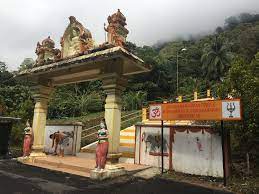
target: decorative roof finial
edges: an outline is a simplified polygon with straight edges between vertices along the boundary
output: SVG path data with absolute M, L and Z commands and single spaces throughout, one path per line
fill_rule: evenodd
M 69 17 L 70 23 L 75 23 L 76 22 L 76 18 L 73 16 L 71 16 Z
M 60 51 L 59 49 L 55 49 L 55 44 L 53 40 L 52 40 L 49 35 L 48 38 L 44 39 L 41 44 L 38 41 L 37 45 L 35 53 L 36 53 L 38 57 L 37 56 L 36 62 L 34 66 L 40 66 L 54 61 L 59 59 L 60 57 Z
M 108 43 L 118 46 L 124 47 L 126 43 L 126 39 L 127 35 L 129 32 L 125 27 L 126 23 L 126 18 L 120 11 L 120 9 L 118 9 L 118 11 L 107 18 L 109 24 L 107 28 L 104 30 L 108 32 L 107 38 L 108 36 Z
M 80 54 L 88 50 L 93 48 L 93 41 L 92 36 L 89 30 L 84 27 L 80 22 L 78 22 L 74 16 L 70 16 L 69 18 L 70 22 L 63 35 L 60 42 L 62 47 L 61 52 L 61 58 L 63 58 L 70 57 L 75 55 Z

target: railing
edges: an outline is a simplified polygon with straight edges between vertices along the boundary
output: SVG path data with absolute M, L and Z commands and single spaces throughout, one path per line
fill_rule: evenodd
M 139 121 L 141 121 L 142 115 L 142 110 L 137 110 L 139 111 L 136 111 L 132 113 L 126 115 L 121 118 L 122 119 L 121 124 L 121 129 L 124 129 L 134 124 Z
M 99 123 L 98 125 L 96 125 L 86 128 L 82 130 L 81 145 L 82 147 L 91 143 L 97 140 L 97 131 L 99 127 Z M 121 117 L 121 129 L 123 129 L 132 125 L 139 121 L 141 121 L 142 113 L 142 111 L 141 110 L 137 110 L 139 111 L 132 112 Z
M 86 129 L 83 129 L 82 132 L 83 133 L 87 132 L 93 129 L 95 129 L 101 125 L 96 125 L 91 127 L 90 127 Z M 83 139 L 87 137 L 97 133 L 97 131 L 94 132 L 84 136 L 82 136 L 82 140 Z
M 212 98 L 211 92 L 212 91 L 208 89 L 207 91 L 202 91 L 200 92 L 196 91 L 192 94 L 187 95 L 183 96 L 178 96 L 178 102 L 187 101 L 187 102 L 189 101 L 196 100 L 204 98 Z
M 82 131 L 82 140 L 81 142 L 82 146 L 88 145 L 89 144 L 97 140 L 97 136 L 96 136 L 99 125 L 101 118 L 100 116 L 100 118 L 96 118 L 87 123 L 87 125 Z M 143 112 L 140 110 L 135 111 L 122 116 L 121 119 L 121 129 L 124 129 L 134 124 L 139 121 L 141 121 L 141 117 L 143 116 L 143 120 L 148 120 L 149 110 L 148 108 L 142 110 L 146 112 Z M 179 97 L 178 98 L 178 102 L 195 100 L 203 98 L 211 98 L 211 92 L 212 91 L 208 90 L 207 91 L 199 92 L 195 92 L 192 94 L 187 95 Z M 150 102 L 146 102 L 146 107 L 150 103 L 161 103 L 164 101 L 168 101 L 164 99 L 160 99 L 160 100 Z

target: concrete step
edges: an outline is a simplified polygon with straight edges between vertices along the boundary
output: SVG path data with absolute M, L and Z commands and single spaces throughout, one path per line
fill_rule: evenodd
M 21 160 L 20 162 L 24 163 L 24 164 L 38 167 L 52 170 L 62 172 L 73 174 L 81 176 L 88 177 L 90 176 L 90 170 L 94 169 L 95 165 L 95 158 L 94 154 L 80 154 L 77 156 L 67 156 L 63 157 L 53 156 L 47 155 L 49 156 L 38 158 L 33 159 L 35 160 Z M 134 164 L 134 159 L 124 158 L 120 158 L 120 162 L 118 166 L 124 167 L 127 172 L 131 172 L 131 173 L 149 168 L 150 167 L 146 166 Z M 128 161 L 131 160 L 133 161 Z
M 86 177 L 90 177 L 90 172 L 89 170 L 85 171 L 71 170 L 73 169 L 68 168 L 58 167 L 51 165 L 40 163 L 25 163 L 28 165 L 35 166 L 41 168 L 52 170 L 54 171 L 67 173 L 80 176 Z
M 33 162 L 34 163 L 28 163 L 31 165 L 49 169 L 59 171 L 65 172 L 78 175 L 81 176 L 89 177 L 90 175 L 90 170 L 94 169 L 95 165 L 95 160 L 93 159 L 83 159 L 77 158 L 73 156 L 57 157 L 59 156 L 46 156 L 48 157 L 39 158 L 35 158 Z
M 94 165 L 92 165 L 88 167 L 81 166 L 76 164 L 77 163 L 70 164 L 72 163 L 67 163 L 63 161 L 58 160 L 56 161 L 51 161 L 47 160 L 49 161 L 42 159 L 35 159 L 34 162 L 35 164 L 40 165 L 46 165 L 51 166 L 55 168 L 60 168 L 67 169 L 75 171 L 81 171 L 85 172 L 90 173 L 90 170 L 94 168 Z

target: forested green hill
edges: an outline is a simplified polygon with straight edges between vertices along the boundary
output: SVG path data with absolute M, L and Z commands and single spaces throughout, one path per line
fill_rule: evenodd
M 148 100 L 153 100 L 158 97 L 167 98 L 171 98 L 175 101 L 176 93 L 176 81 L 177 59 L 177 54 L 178 52 L 179 72 L 179 90 L 178 95 L 187 95 L 193 93 L 194 90 L 203 91 L 209 88 L 213 89 L 214 95 L 218 96 L 217 86 L 224 78 L 227 74 L 230 67 L 233 61 L 238 58 L 242 58 L 248 63 L 250 63 L 259 49 L 259 22 L 258 15 L 241 14 L 240 16 L 227 18 L 225 27 L 218 27 L 215 31 L 215 33 L 197 39 L 193 38 L 189 40 L 181 40 L 164 43 L 164 45 L 151 47 L 143 46 L 145 47 L 140 48 L 130 44 L 130 48 L 139 56 L 143 58 L 148 63 L 152 64 L 154 68 L 152 72 L 145 76 L 141 76 L 137 78 L 133 78 L 133 85 L 129 86 L 133 89 L 139 90 L 147 92 Z M 181 51 L 184 47 L 186 51 Z

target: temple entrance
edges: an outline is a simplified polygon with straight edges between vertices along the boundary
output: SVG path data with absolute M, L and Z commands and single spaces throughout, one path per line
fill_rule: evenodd
M 126 22 L 126 17 L 119 11 L 108 17 L 108 27 L 106 28 L 108 41 L 100 45 L 95 45 L 90 32 L 79 22 L 73 16 L 69 17 L 70 22 L 61 39 L 61 51 L 55 47 L 54 41 L 48 38 L 37 44 L 36 53 L 38 57 L 33 68 L 20 72 L 17 78 L 30 81 L 35 85 L 31 88 L 34 92 L 35 104 L 33 122 L 34 137 L 33 150 L 29 157 L 33 160 L 38 157 L 44 157 L 45 153 L 43 152 L 48 103 L 51 93 L 54 92 L 56 86 L 73 83 L 82 82 L 93 80 L 102 80 L 103 88 L 107 96 L 105 103 L 105 118 L 109 132 L 109 143 L 107 167 L 110 171 L 109 175 L 113 177 L 113 172 L 118 172 L 121 167 L 116 167 L 120 156 L 119 150 L 119 146 L 121 122 L 121 95 L 127 83 L 127 76 L 149 71 L 149 67 L 145 65 L 142 60 L 128 51 L 125 45 L 126 37 L 129 31 L 125 28 Z

